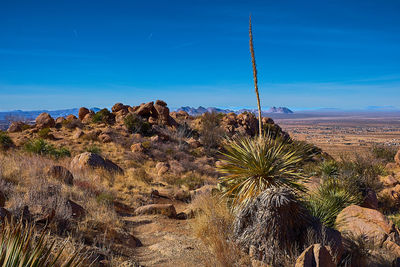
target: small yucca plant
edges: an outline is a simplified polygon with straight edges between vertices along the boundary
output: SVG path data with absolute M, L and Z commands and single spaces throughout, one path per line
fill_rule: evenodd
M 225 146 L 224 158 L 218 167 L 218 171 L 224 175 L 220 179 L 224 193 L 231 198 L 234 206 L 243 204 L 247 201 L 256 197 L 265 190 L 272 187 L 286 187 L 296 191 L 303 191 L 305 178 L 298 164 L 302 159 L 295 151 L 288 151 L 285 147 L 285 143 L 281 140 L 272 138 L 270 134 L 258 137 L 240 137 L 233 139 L 229 139 L 225 142 Z
M 65 267 L 74 266 L 79 266 L 77 254 L 72 255 L 69 260 L 62 263 L 58 262 L 63 250 L 62 247 L 55 256 L 54 254 L 54 242 L 49 245 L 45 232 L 38 236 L 37 237 L 34 227 L 31 225 L 21 223 L 23 222 L 15 223 L 6 223 L 2 227 L 0 234 L 0 266 L 7 267 L 40 267 L 61 266 Z
M 316 191 L 311 193 L 308 197 L 306 204 L 312 215 L 317 218 L 326 226 L 330 227 L 334 227 L 337 215 L 346 207 L 352 204 L 360 204 L 362 197 L 360 193 L 354 191 L 339 180 L 332 178 L 326 180 L 318 187 Z

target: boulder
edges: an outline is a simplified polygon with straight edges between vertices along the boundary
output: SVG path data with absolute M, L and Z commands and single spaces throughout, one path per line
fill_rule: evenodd
M 161 188 L 157 190 L 153 190 L 151 194 L 154 197 L 169 198 L 167 199 L 175 200 L 186 201 L 190 200 L 190 195 L 189 191 L 188 191 L 181 189 L 170 187 L 168 188 Z
M 274 122 L 272 118 L 267 117 L 263 117 L 262 119 L 262 123 L 265 124 L 274 124 Z
M 119 123 L 123 124 L 126 117 L 129 113 L 130 112 L 126 109 L 122 109 L 116 112 L 114 112 L 115 116 L 116 122 Z
M 90 110 L 84 107 L 82 107 L 79 109 L 78 116 L 81 121 L 82 121 L 86 115 L 90 113 Z
M 10 133 L 20 132 L 23 131 L 23 127 L 24 128 L 26 124 L 20 121 L 16 121 L 18 122 L 12 122 L 7 131 Z
M 393 187 L 399 184 L 400 184 L 398 180 L 394 177 L 391 175 L 387 175 L 389 176 L 379 176 L 380 181 L 382 182 L 384 186 L 389 187 Z
M 396 203 L 400 202 L 400 184 L 397 184 L 397 185 L 393 187 L 389 187 L 384 189 L 380 192 L 380 196 L 385 196 L 390 200 L 395 203 Z
M 158 176 L 162 176 L 164 174 L 168 171 L 170 167 L 168 163 L 162 162 L 158 162 L 156 165 L 156 169 Z
M 161 136 L 155 135 L 151 137 L 150 140 L 150 141 L 154 143 L 161 142 L 162 141 L 160 137 Z
M 211 195 L 213 191 L 217 190 L 215 185 L 205 185 L 197 189 L 193 190 L 190 191 L 190 194 L 191 198 L 194 198 L 201 195 Z
M 45 113 L 42 113 L 37 117 L 35 121 L 36 123 L 36 127 L 40 129 L 45 128 L 50 128 L 55 126 L 55 122 L 53 118 L 47 113 L 43 112 Z
M 66 119 L 66 120 L 71 121 L 79 119 L 75 116 L 76 115 L 71 114 L 67 116 Z
M 193 138 L 191 138 L 186 142 L 191 146 L 189 147 L 196 148 L 197 148 L 201 146 L 201 145 L 200 141 L 197 140 Z
M 71 168 L 72 169 L 81 170 L 85 168 L 102 168 L 110 172 L 114 172 L 123 173 L 123 170 L 116 164 L 109 160 L 104 158 L 97 154 L 88 152 L 84 152 L 84 153 L 78 155 L 74 157 L 70 164 Z
M 56 126 L 57 128 L 61 128 L 63 123 L 67 120 L 63 117 L 59 117 L 55 120 Z
M 141 104 L 137 110 L 135 112 L 136 114 L 145 118 L 149 118 L 150 116 L 155 117 L 157 116 L 157 112 L 155 108 L 154 107 L 154 102 L 150 102 L 145 104 L 146 103 Z
M 376 195 L 375 191 L 371 190 L 368 190 L 365 197 L 363 202 L 361 206 L 364 207 L 372 209 L 378 209 L 379 206 L 378 203 L 377 195 Z
M 82 120 L 82 124 L 83 123 L 87 124 L 92 122 L 93 118 L 94 113 L 93 115 L 93 113 L 89 113 L 87 114 L 86 114 Z
M 72 137 L 73 139 L 77 139 L 81 138 L 84 134 L 84 133 L 81 129 L 77 128 L 74 133 Z
M 176 216 L 176 211 L 174 205 L 170 204 L 152 204 L 148 205 L 142 206 L 135 210 L 135 214 L 138 215 L 146 215 L 159 214 L 164 215 L 171 218 L 175 218 Z
M 156 100 L 155 104 L 161 106 L 166 107 L 167 105 L 167 103 L 165 101 L 161 100 Z
M 48 174 L 53 178 L 63 182 L 68 185 L 73 185 L 73 182 L 74 178 L 71 172 L 63 166 L 55 165 L 50 168 Z
M 157 100 L 154 106 L 154 107 L 157 112 L 157 117 L 159 122 L 163 124 L 168 124 L 169 122 L 169 109 L 164 101 L 160 100 Z
M 376 210 L 362 207 L 355 205 L 351 205 L 342 210 L 337 217 L 336 222 L 337 229 L 341 232 L 355 236 L 363 235 L 373 245 L 379 247 L 392 247 L 394 251 L 398 251 L 400 257 L 400 233 L 396 226 L 385 216 L 380 212 Z
M 315 244 L 310 246 L 305 250 L 303 252 L 297 259 L 296 262 L 295 267 L 335 267 L 334 259 L 330 253 L 328 248 L 319 244 Z
M 116 105 L 115 103 L 111 109 L 112 112 L 115 113 L 123 109 L 127 109 L 128 108 L 121 103 L 116 103 Z
M 110 135 L 105 133 L 103 133 L 98 136 L 98 137 L 100 141 L 104 143 L 108 143 L 112 142 L 112 139 Z
M 81 206 L 75 202 L 71 200 L 67 200 L 67 206 L 69 206 L 71 210 L 71 214 L 74 219 L 81 219 L 86 216 L 86 210 Z
M 171 117 L 172 117 L 179 120 L 186 120 L 190 118 L 190 115 L 185 111 L 181 110 L 177 112 L 172 112 L 170 113 Z
M 132 144 L 131 147 L 131 151 L 134 153 L 140 153 L 144 151 L 144 148 L 141 143 L 134 143 L 136 144 Z
M 79 128 L 83 128 L 83 124 L 82 124 L 81 120 L 79 120 L 76 116 L 72 115 L 68 115 L 65 122 L 63 124 L 66 128 L 71 129 Z

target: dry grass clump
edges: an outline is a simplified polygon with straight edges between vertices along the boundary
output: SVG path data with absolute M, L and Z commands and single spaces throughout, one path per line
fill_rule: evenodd
M 192 204 L 193 208 L 198 211 L 191 223 L 195 236 L 201 239 L 210 250 L 211 256 L 209 257 L 210 261 L 207 265 L 212 266 L 250 266 L 250 260 L 247 254 L 243 253 L 236 243 L 234 241 L 232 234 L 233 232 L 232 225 L 234 217 L 228 208 L 226 201 L 222 200 L 218 197 L 209 195 L 204 195 L 196 198 Z
M 54 238 L 60 237 L 60 241 L 69 235 L 78 245 L 84 233 L 93 232 L 91 238 L 99 238 L 106 239 L 105 232 L 91 227 L 99 223 L 111 231 L 120 231 L 124 226 L 113 206 L 117 195 L 109 186 L 114 183 L 114 175 L 103 173 L 99 171 L 90 170 L 74 173 L 74 185 L 70 186 L 49 176 L 47 169 L 56 163 L 48 158 L 15 153 L 11 154 L 0 154 L 0 189 L 7 198 L 6 207 L 15 217 L 30 221 L 38 221 L 54 213 L 47 226 Z M 67 200 L 71 200 L 82 206 L 85 210 L 86 215 L 82 218 L 72 216 L 71 207 Z M 66 165 L 67 162 L 59 161 L 56 165 Z

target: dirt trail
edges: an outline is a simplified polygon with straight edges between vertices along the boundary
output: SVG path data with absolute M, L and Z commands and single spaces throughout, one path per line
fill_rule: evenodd
M 208 252 L 206 248 L 201 241 L 192 236 L 191 229 L 189 224 L 189 220 L 183 220 L 171 219 L 161 215 L 142 215 L 138 216 L 123 217 L 123 220 L 130 229 L 134 236 L 140 240 L 142 246 L 135 248 L 134 259 L 140 266 L 172 266 L 176 267 L 185 266 L 206 266 Z M 181 211 L 181 207 L 177 206 L 177 212 Z

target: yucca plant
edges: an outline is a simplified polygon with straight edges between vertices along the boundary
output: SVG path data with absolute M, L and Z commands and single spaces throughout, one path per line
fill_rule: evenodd
M 63 248 L 60 249 L 56 255 L 54 252 L 55 243 L 53 241 L 50 245 L 44 232 L 38 236 L 35 231 L 34 226 L 20 222 L 16 223 L 12 222 L 5 222 L 0 232 L 0 266 L 5 267 L 40 267 L 61 266 L 65 267 L 76 266 L 80 266 L 81 259 L 78 258 L 77 254 L 73 254 L 68 260 L 60 263 L 59 261 Z
M 285 150 L 285 143 L 278 139 L 273 139 L 270 134 L 257 137 L 239 137 L 232 139 L 226 139 L 224 147 L 226 152 L 221 154 L 225 157 L 218 166 L 218 171 L 223 175 L 220 179 L 224 194 L 232 200 L 233 207 L 240 205 L 256 197 L 267 188 L 283 186 L 295 191 L 304 191 L 304 183 L 306 178 L 297 164 L 303 159 L 294 152 Z
M 324 181 L 316 190 L 309 195 L 306 201 L 306 205 L 310 211 L 313 216 L 317 218 L 326 226 L 330 227 L 334 227 L 337 215 L 346 207 L 353 204 L 360 204 L 362 197 L 360 193 L 356 191 L 353 191 L 342 182 L 337 179 L 331 178 Z
M 321 174 L 322 178 L 335 178 L 338 176 L 339 172 L 339 167 L 336 161 L 330 160 L 332 161 L 323 161 L 320 165 L 318 169 L 318 172 Z
M 240 209 L 235 218 L 233 231 L 237 242 L 243 247 L 248 249 L 253 248 L 253 255 L 256 259 L 261 260 L 274 266 L 281 266 L 278 258 L 281 254 L 288 256 L 289 252 L 296 248 L 297 244 L 303 247 L 307 230 L 313 224 L 313 218 L 302 204 L 291 189 L 283 187 L 274 187 L 265 190 L 256 198 L 249 202 Z

